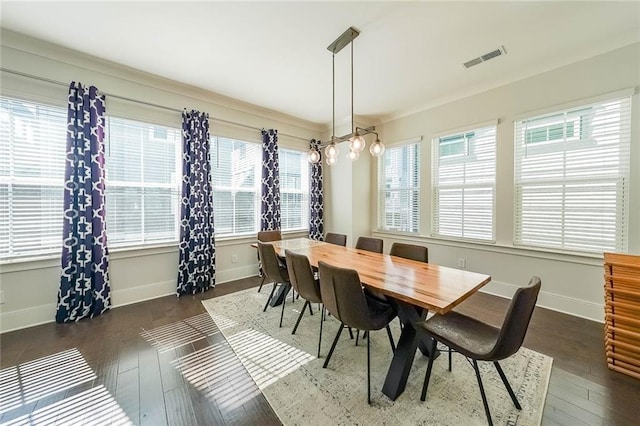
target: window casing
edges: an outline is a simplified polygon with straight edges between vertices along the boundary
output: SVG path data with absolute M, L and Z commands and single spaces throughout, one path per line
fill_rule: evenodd
M 378 211 L 378 228 L 385 231 L 419 233 L 420 189 L 420 148 L 418 142 L 405 145 L 387 148 L 378 164 L 378 198 L 379 202 Z
M 106 168 L 106 220 L 108 243 L 110 247 L 151 244 L 165 242 L 176 242 L 179 237 L 179 211 L 181 187 L 181 134 L 180 129 L 145 123 L 114 117 L 107 117 Z
M 66 146 L 66 108 L 33 103 L 1 96 L 0 101 L 0 259 L 37 256 L 60 251 L 62 239 L 63 192 Z
M 496 126 L 492 125 L 463 132 L 441 136 L 432 140 L 432 174 L 433 213 L 432 218 L 432 233 L 435 237 L 495 242 L 495 222 L 494 218 L 496 162 Z
M 626 251 L 627 216 L 631 114 L 631 97 L 621 97 L 613 99 L 524 119 L 515 123 L 515 217 L 514 244 L 518 245 L 581 252 Z

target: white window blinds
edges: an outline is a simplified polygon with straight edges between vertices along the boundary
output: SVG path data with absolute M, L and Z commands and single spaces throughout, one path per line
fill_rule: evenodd
M 281 227 L 283 231 L 308 229 L 309 203 L 309 163 L 307 159 L 307 153 L 303 152 L 284 149 L 279 149 L 280 194 L 281 198 Z
M 0 258 L 10 258 L 24 256 L 31 256 L 59 252 L 62 240 L 63 189 L 66 145 L 66 108 L 37 104 L 11 98 L 1 97 L 0 102 Z
M 489 241 L 495 241 L 494 207 L 495 199 L 496 153 L 496 126 L 492 125 L 459 133 L 448 135 L 433 139 L 432 169 L 433 201 L 432 232 L 434 236 L 449 238 Z
M 515 244 L 527 246 L 586 252 L 626 251 L 626 214 L 628 198 L 630 128 L 631 124 L 631 97 L 624 97 L 525 119 L 515 123 Z
M 420 187 L 420 160 L 418 142 L 405 145 L 387 148 L 378 164 L 378 185 L 379 189 L 378 224 L 380 230 L 413 233 L 419 233 Z
M 144 123 L 113 117 L 107 119 L 106 200 L 106 217 L 108 241 L 110 247 L 177 241 L 179 236 L 179 201 L 181 189 L 181 133 L 179 129 Z
M 214 193 L 214 219 L 216 236 L 231 236 L 255 233 L 258 228 L 260 183 L 261 169 L 261 146 L 256 143 L 252 143 L 221 137 L 212 137 L 211 156 Z

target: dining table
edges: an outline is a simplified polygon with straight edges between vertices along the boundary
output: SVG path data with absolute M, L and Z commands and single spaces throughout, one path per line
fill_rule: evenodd
M 270 242 L 279 256 L 284 258 L 286 249 L 307 256 L 312 267 L 317 268 L 320 261 L 336 266 L 356 270 L 364 286 L 387 297 L 392 298 L 398 309 L 398 315 L 403 326 L 381 391 L 393 401 L 403 393 L 418 348 L 426 356 L 438 357 L 438 352 L 429 353 L 430 337 L 416 331 L 414 324 L 425 319 L 428 313 L 445 314 L 458 305 L 482 287 L 491 281 L 491 277 L 485 274 L 402 258 L 385 254 L 341 246 L 305 238 L 296 238 Z

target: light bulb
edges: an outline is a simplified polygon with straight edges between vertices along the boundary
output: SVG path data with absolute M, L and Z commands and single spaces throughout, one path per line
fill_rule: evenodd
M 355 161 L 358 160 L 360 154 L 359 153 L 359 152 L 353 150 L 349 150 L 349 151 L 347 154 L 347 158 L 351 160 L 351 161 Z
M 326 164 L 330 166 L 331 166 L 335 165 L 337 161 L 337 157 L 331 157 L 327 156 L 326 160 Z
M 325 149 L 325 153 L 327 157 L 332 158 L 337 158 L 339 151 L 338 147 L 332 141 Z
M 385 149 L 385 147 L 379 139 L 377 138 L 375 142 L 370 146 L 370 154 L 377 157 L 380 156 L 384 153 Z
M 308 159 L 309 163 L 313 164 L 317 164 L 321 159 L 321 157 L 320 153 L 317 149 L 313 148 L 312 147 L 308 153 Z
M 356 132 L 356 133 L 350 140 L 350 149 L 358 153 L 362 152 L 364 150 L 366 143 L 363 137 L 361 136 Z

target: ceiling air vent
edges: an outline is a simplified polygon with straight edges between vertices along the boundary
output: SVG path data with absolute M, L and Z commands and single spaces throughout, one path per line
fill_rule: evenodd
M 474 66 L 486 61 L 502 55 L 507 53 L 505 48 L 502 45 L 500 48 L 487 53 L 466 62 L 463 65 L 467 68 Z

